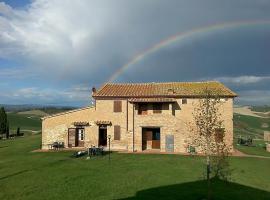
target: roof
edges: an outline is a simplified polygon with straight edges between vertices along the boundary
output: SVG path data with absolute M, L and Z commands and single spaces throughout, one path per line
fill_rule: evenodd
M 104 85 L 98 90 L 93 95 L 93 97 L 120 97 L 125 98 L 140 97 L 144 97 L 148 98 L 153 97 L 196 97 L 203 96 L 203 92 L 206 88 L 217 95 L 225 97 L 235 97 L 238 95 L 232 91 L 221 83 L 216 81 L 211 81 L 209 82 L 173 82 L 151 83 L 108 83 Z
M 93 108 L 93 106 L 87 106 L 89 107 L 85 107 L 72 110 L 67 111 L 54 114 L 46 116 L 45 116 L 42 118 L 40 119 L 44 120 L 48 118 L 57 117 L 58 116 L 67 114 L 80 111 Z
M 136 103 L 139 102 L 164 102 L 162 103 L 169 102 L 176 102 L 176 99 L 174 98 L 131 98 L 127 100 L 130 102 Z

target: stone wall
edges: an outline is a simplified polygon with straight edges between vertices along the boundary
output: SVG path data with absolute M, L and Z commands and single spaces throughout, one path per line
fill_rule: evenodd
M 64 143 L 67 148 L 68 140 L 68 128 L 74 128 L 73 122 L 84 121 L 90 121 L 90 117 L 94 112 L 94 108 L 92 107 L 86 107 L 88 108 L 84 108 L 66 112 L 65 113 L 61 113 L 43 118 L 42 123 L 42 148 L 46 150 L 49 146 L 48 145 L 53 143 L 54 142 L 64 142 Z M 93 125 L 93 121 L 89 127 L 85 127 L 88 132 L 90 131 L 87 129 L 91 129 L 91 125 Z M 85 139 L 89 140 L 89 137 Z
M 126 99 L 119 99 L 115 98 L 110 100 L 102 99 L 96 99 L 96 105 L 93 107 L 88 107 L 48 117 L 43 119 L 42 126 L 42 148 L 44 149 L 48 148 L 48 144 L 57 141 L 63 141 L 67 146 L 68 142 L 68 128 L 72 128 L 75 121 L 84 121 L 89 122 L 89 126 L 85 127 L 85 146 L 87 147 L 93 145 L 98 146 L 98 137 L 99 128 L 95 123 L 95 121 L 110 121 L 111 125 L 107 127 L 107 135 L 111 135 L 111 148 L 115 150 L 142 151 L 142 127 L 160 127 L 161 137 L 160 143 L 161 147 L 160 152 L 166 152 L 165 143 L 166 135 L 174 135 L 174 152 L 186 152 L 186 148 L 187 140 L 190 135 L 190 124 L 194 123 L 194 118 L 193 114 L 194 108 L 198 103 L 199 99 L 188 99 L 186 104 L 182 104 L 182 99 L 177 99 L 177 103 L 164 104 L 163 107 L 162 113 L 153 113 L 153 108 L 151 104 L 149 104 L 148 115 L 138 115 L 138 105 L 129 103 Z M 233 99 L 229 98 L 229 99 L 224 100 L 220 109 L 224 123 L 226 143 L 232 147 L 233 141 Z M 113 113 L 113 104 L 114 100 L 118 100 L 122 101 L 122 112 Z M 120 140 L 114 140 L 114 126 L 116 125 L 120 126 L 121 134 Z

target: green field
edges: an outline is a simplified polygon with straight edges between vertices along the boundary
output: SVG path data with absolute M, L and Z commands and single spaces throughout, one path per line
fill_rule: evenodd
M 11 132 L 12 132 L 16 131 L 17 127 L 20 127 L 21 131 L 26 130 L 40 131 L 41 129 L 41 120 L 40 116 L 27 114 L 9 113 L 8 114 L 8 119 L 10 127 Z
M 270 118 L 262 118 L 244 115 L 236 114 L 234 114 L 234 136 L 237 137 L 241 135 L 242 136 L 249 136 L 253 138 L 258 138 L 262 139 L 263 137 L 263 132 L 266 131 L 270 131 Z
M 252 111 L 259 112 L 269 112 L 270 110 L 270 106 L 266 105 L 264 106 L 252 106 L 251 109 Z
M 236 145 L 235 143 L 235 147 L 240 151 L 246 154 L 252 155 L 263 156 L 270 157 L 270 152 L 267 152 L 265 146 L 265 142 L 262 140 L 253 140 L 253 145 L 255 146 L 244 146 Z
M 0 198 L 4 200 L 12 199 L 73 199 L 165 199 L 203 199 L 206 194 L 206 183 L 201 180 L 203 172 L 204 162 L 203 157 L 172 155 L 147 155 L 123 154 L 113 153 L 109 163 L 108 156 L 94 158 L 87 160 L 84 158 L 71 158 L 72 152 L 61 152 L 33 153 L 32 150 L 40 148 L 41 135 L 39 134 L 13 140 L 0 141 L 0 183 L 1 187 Z M 229 183 L 215 180 L 212 187 L 213 199 L 270 199 L 270 159 L 252 158 L 234 158 L 229 159 L 233 170 L 232 175 L 232 181 Z

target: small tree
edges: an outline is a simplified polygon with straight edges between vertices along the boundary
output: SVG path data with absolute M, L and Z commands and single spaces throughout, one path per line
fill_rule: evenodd
M 18 127 L 17 130 L 16 135 L 19 136 L 20 136 L 20 127 Z
M 0 111 L 0 134 L 2 135 L 6 133 L 7 127 L 7 115 L 3 106 L 2 108 L 1 106 Z
M 227 181 L 230 172 L 229 167 L 229 163 L 227 158 L 229 154 L 230 148 L 226 144 L 224 140 L 225 131 L 226 131 L 223 127 L 223 120 L 221 115 L 220 106 L 222 103 L 218 94 L 218 91 L 212 90 L 205 88 L 198 103 L 195 107 L 193 114 L 194 119 L 194 123 L 190 124 L 191 130 L 191 139 L 190 143 L 198 148 L 206 157 L 206 175 L 208 190 L 208 199 L 211 199 L 211 178 L 216 177 Z
M 9 128 L 9 122 L 7 122 L 6 136 L 7 140 L 8 139 L 10 135 Z

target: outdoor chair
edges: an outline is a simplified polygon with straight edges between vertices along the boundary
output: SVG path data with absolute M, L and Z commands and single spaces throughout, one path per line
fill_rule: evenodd
M 189 146 L 188 149 L 188 153 L 192 154 L 196 154 L 196 150 L 195 147 L 191 146 Z

